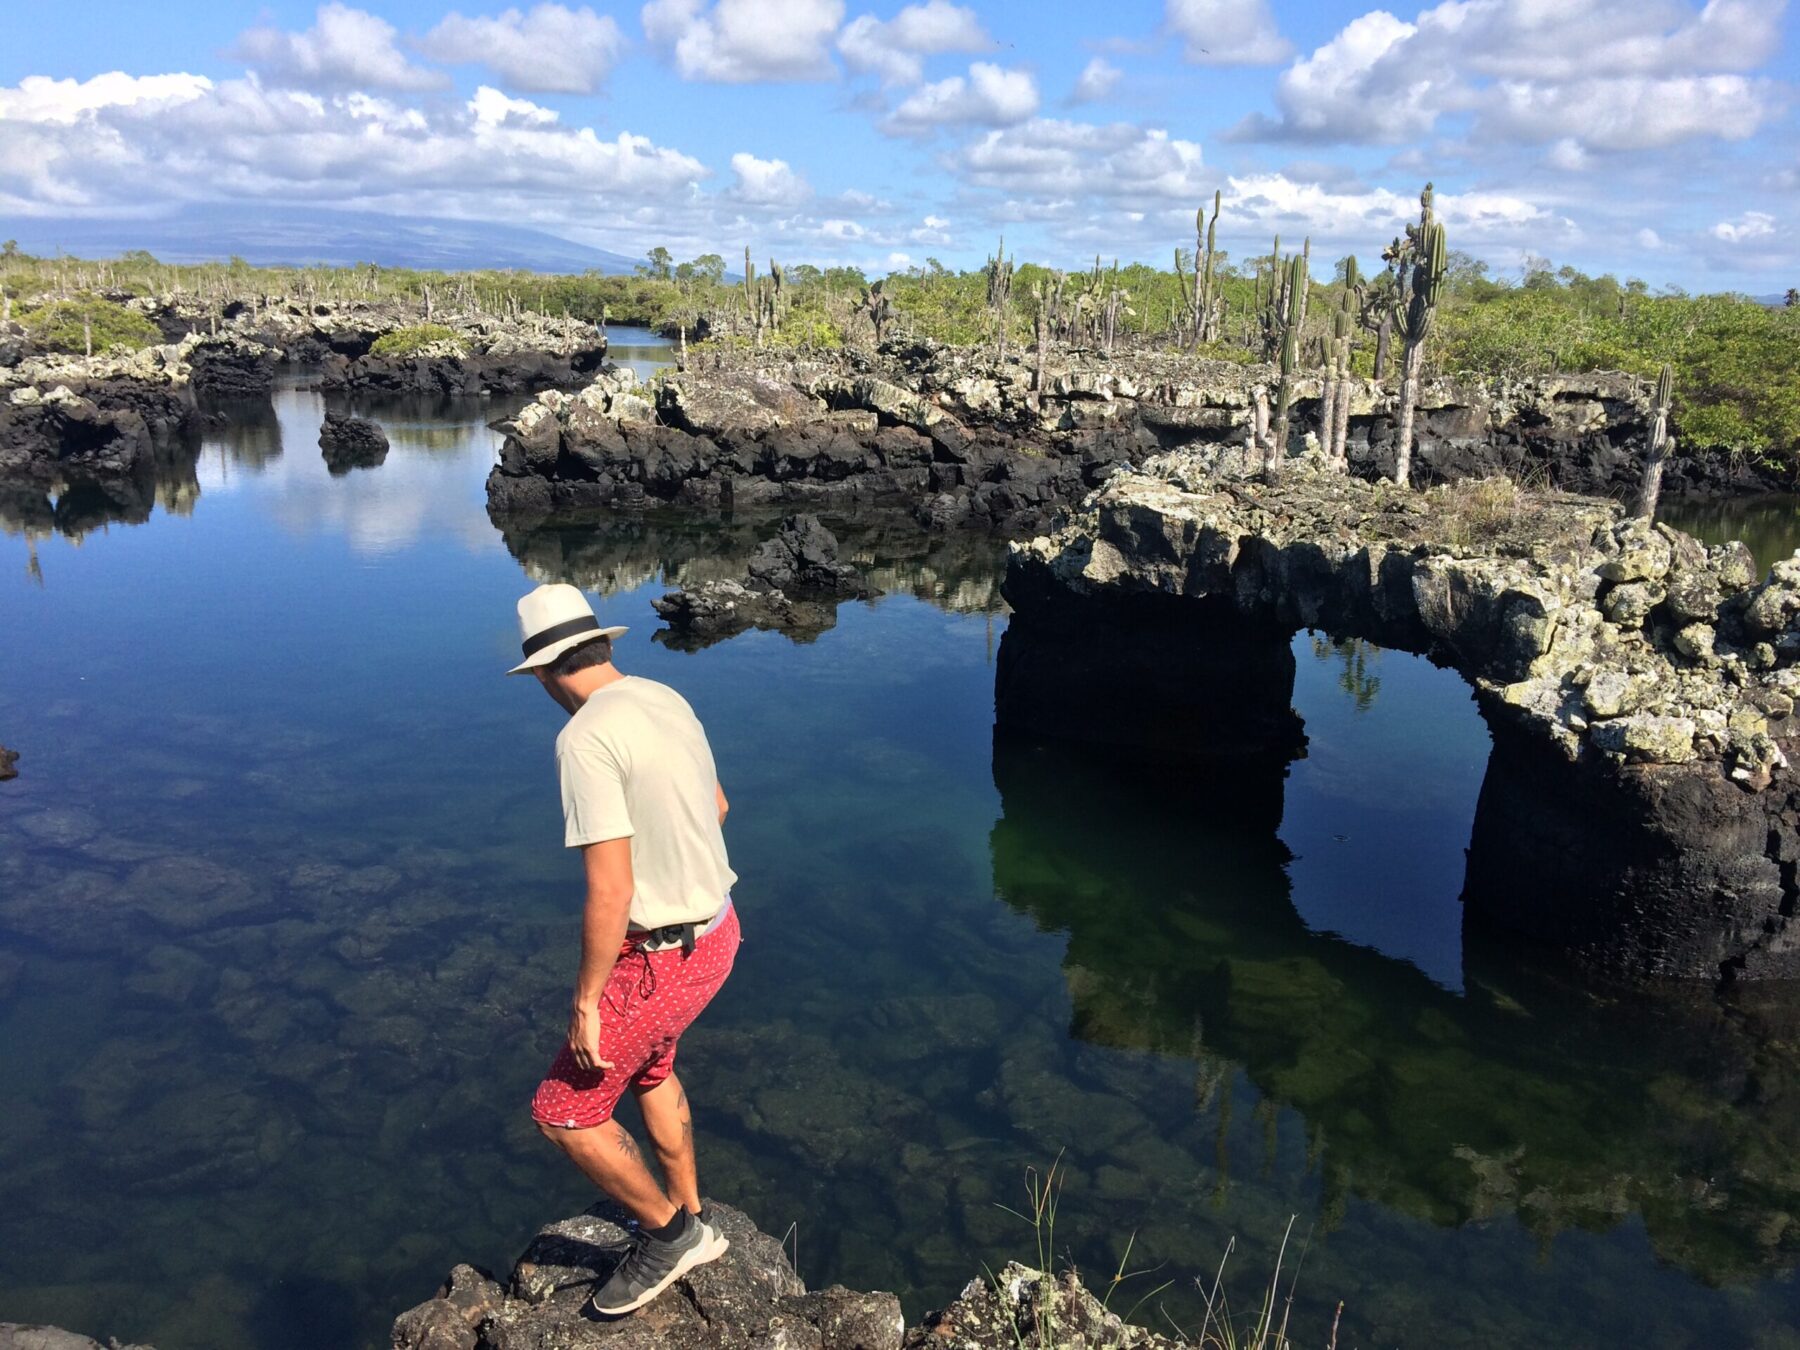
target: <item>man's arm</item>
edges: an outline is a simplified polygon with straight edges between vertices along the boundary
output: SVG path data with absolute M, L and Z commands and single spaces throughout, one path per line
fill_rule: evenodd
M 585 1069 L 613 1067 L 599 1058 L 600 1019 L 599 1002 L 627 932 L 630 905 L 634 890 L 629 838 L 619 838 L 586 845 L 583 850 L 586 891 L 582 929 L 582 949 L 568 1039 L 578 1064 Z
M 729 810 L 729 803 L 723 791 L 722 784 L 716 783 L 716 798 L 719 822 L 722 827 Z

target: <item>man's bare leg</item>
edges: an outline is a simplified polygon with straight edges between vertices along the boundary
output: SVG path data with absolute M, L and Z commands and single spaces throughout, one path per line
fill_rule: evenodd
M 648 1228 L 663 1228 L 675 1218 L 678 1208 L 651 1175 L 635 1139 L 615 1120 L 608 1120 L 597 1126 L 584 1129 L 567 1129 L 539 1124 L 540 1131 L 564 1150 L 586 1176 Z
M 669 1200 L 697 1215 L 701 1207 L 698 1185 L 692 1119 L 685 1092 L 677 1076 L 672 1072 L 663 1082 L 647 1089 L 634 1088 L 647 1131 L 662 1168 Z

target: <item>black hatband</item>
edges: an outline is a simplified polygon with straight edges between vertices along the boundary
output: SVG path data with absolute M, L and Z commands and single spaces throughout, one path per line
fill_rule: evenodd
M 539 632 L 521 644 L 523 655 L 528 658 L 554 643 L 571 636 L 586 632 L 599 630 L 601 626 L 597 618 L 591 614 L 555 625 Z

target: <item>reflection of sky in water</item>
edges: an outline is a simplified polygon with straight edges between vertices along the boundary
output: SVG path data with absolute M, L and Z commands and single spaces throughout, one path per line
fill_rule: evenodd
M 1086 1271 L 1110 1271 L 1129 1233 L 1173 1317 L 1193 1329 L 1192 1282 L 1236 1239 L 1239 1306 L 1256 1299 L 1289 1215 L 1311 1238 L 1294 1314 L 1307 1344 L 1323 1344 L 1336 1300 L 1346 1299 L 1344 1345 L 1779 1345 L 1792 1323 L 1800 1116 L 1784 1009 L 1605 999 L 1460 943 L 1457 890 L 1487 736 L 1460 681 L 1411 657 L 1296 639 L 1309 756 L 1289 769 L 1280 835 L 1195 812 L 1180 788 L 1051 752 L 994 752 L 990 738 L 997 615 L 949 612 L 903 593 L 851 606 L 811 645 L 756 633 L 689 656 L 651 643 L 658 579 L 741 558 L 766 526 L 641 518 L 501 535 L 485 520 L 481 484 L 496 443 L 484 410 L 442 417 L 376 406 L 394 444 L 385 466 L 330 479 L 317 451 L 318 397 L 283 392 L 278 423 L 208 444 L 192 514 L 41 545 L 46 585 L 24 578 L 25 539 L 0 537 L 0 739 L 26 752 L 0 808 L 0 1313 L 180 1347 L 371 1344 L 458 1259 L 505 1266 L 537 1224 L 584 1203 L 585 1190 L 529 1130 L 522 1106 L 557 1037 L 572 964 L 573 865 L 557 847 L 552 708 L 532 684 L 500 677 L 517 652 L 512 604 L 532 575 L 612 580 L 603 611 L 632 626 L 620 664 L 679 686 L 706 718 L 735 809 L 728 830 L 748 936 L 736 975 L 681 1050 L 700 1114 L 706 1186 L 778 1232 L 797 1221 L 807 1281 L 898 1288 L 914 1317 L 988 1265 L 1030 1253 L 1032 1234 L 996 1207 L 1018 1204 L 1022 1168 L 1064 1155 L 1070 1179 L 1058 1235 Z M 991 595 L 992 553 L 914 551 L 876 532 L 854 547 L 932 594 Z
M 298 533 L 341 533 L 357 555 L 385 554 L 411 545 L 427 530 L 460 540 L 470 550 L 491 547 L 493 532 L 485 513 L 482 481 L 504 438 L 485 424 L 507 409 L 474 402 L 451 407 L 453 422 L 425 426 L 411 410 L 388 416 L 379 408 L 359 409 L 387 431 L 391 450 L 378 472 L 358 468 L 337 477 L 327 471 L 316 438 L 328 403 L 322 393 L 289 385 L 278 390 L 273 401 L 277 425 L 254 427 L 248 453 L 232 427 L 206 438 L 196 470 L 204 498 L 249 494 L 284 529 Z

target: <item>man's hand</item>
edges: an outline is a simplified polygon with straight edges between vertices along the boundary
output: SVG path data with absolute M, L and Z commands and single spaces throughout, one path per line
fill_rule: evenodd
M 581 965 L 576 982 L 567 1044 L 583 1070 L 610 1069 L 614 1066 L 598 1056 L 602 1030 L 599 1005 L 628 927 L 628 912 L 634 889 L 629 837 L 587 844 L 583 850 L 587 892 L 583 913 Z
M 614 1067 L 612 1063 L 599 1057 L 601 1022 L 598 1009 L 577 1003 L 572 1011 L 568 1035 L 568 1043 L 579 1066 L 585 1070 L 609 1070 Z

